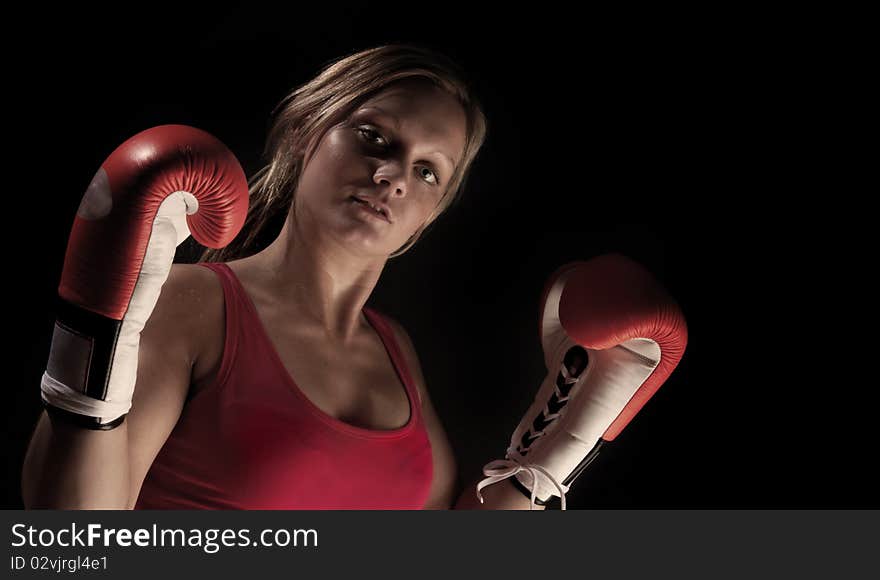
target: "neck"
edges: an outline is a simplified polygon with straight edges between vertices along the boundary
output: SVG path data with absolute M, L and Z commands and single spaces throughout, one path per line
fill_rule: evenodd
M 366 325 L 362 310 L 377 283 L 386 261 L 354 255 L 338 244 L 320 240 L 317 236 L 299 235 L 288 219 L 278 237 L 270 246 L 248 259 L 264 287 L 302 322 L 313 327 L 330 341 L 344 345 L 349 344 Z

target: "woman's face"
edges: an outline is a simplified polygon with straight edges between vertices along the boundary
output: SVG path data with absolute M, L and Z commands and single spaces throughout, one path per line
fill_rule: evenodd
M 350 117 L 327 132 L 307 160 L 294 198 L 298 224 L 309 238 L 333 239 L 355 253 L 376 256 L 387 256 L 399 248 L 421 227 L 436 217 L 434 213 L 446 190 L 448 182 L 463 154 L 466 136 L 466 118 L 464 110 L 454 97 L 424 81 L 408 80 L 392 85 L 357 108 Z M 354 197 L 388 209 L 385 218 Z

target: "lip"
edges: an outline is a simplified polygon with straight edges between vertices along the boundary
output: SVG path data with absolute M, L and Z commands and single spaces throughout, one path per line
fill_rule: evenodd
M 389 207 L 385 204 L 376 200 L 359 196 L 351 196 L 351 198 L 357 199 L 366 204 L 371 204 L 382 209 L 385 214 L 376 214 L 371 208 L 367 207 L 373 214 L 375 216 L 389 223 L 393 223 L 391 219 L 392 215 Z

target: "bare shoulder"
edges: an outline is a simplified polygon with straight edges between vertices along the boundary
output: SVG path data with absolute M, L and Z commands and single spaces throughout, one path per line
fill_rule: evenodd
M 195 264 L 173 264 L 167 280 L 163 286 L 161 295 L 167 307 L 176 308 L 178 314 L 192 314 L 197 319 L 203 310 L 200 306 L 208 307 L 215 306 L 223 301 L 222 287 L 215 272 L 203 266 Z
M 224 314 L 224 299 L 222 287 L 216 273 L 206 267 L 193 264 L 173 264 L 153 313 L 144 330 L 162 340 L 176 342 L 174 349 L 186 357 L 193 370 L 194 379 L 205 373 L 204 365 L 211 365 L 218 346 L 222 349 Z

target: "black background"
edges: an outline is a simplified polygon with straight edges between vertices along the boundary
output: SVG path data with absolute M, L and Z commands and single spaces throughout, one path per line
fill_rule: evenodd
M 117 9 L 27 8 L 6 25 L 21 35 L 4 41 L 7 58 L 7 144 L 13 153 L 6 174 L 8 288 L 6 418 L 4 508 L 21 508 L 19 478 L 26 442 L 39 412 L 39 380 L 46 363 L 54 316 L 52 309 L 69 228 L 83 192 L 103 159 L 126 138 L 150 126 L 177 122 L 203 128 L 221 139 L 236 153 L 249 175 L 258 169 L 270 111 L 281 98 L 332 60 L 360 49 L 389 42 L 417 42 L 446 52 L 468 71 L 489 120 L 489 135 L 462 199 L 407 255 L 390 261 L 369 303 L 401 321 L 417 345 L 429 390 L 458 457 L 462 486 L 478 477 L 483 464 L 500 456 L 545 373 L 536 328 L 540 291 L 547 276 L 563 263 L 614 251 L 637 259 L 655 274 L 678 300 L 688 320 L 690 340 L 684 359 L 662 389 L 577 483 L 568 499 L 571 508 L 877 507 L 877 478 L 868 469 L 877 438 L 871 425 L 875 390 L 848 378 L 847 370 L 862 363 L 859 352 L 831 352 L 839 338 L 824 328 L 834 317 L 816 292 L 820 285 L 847 275 L 824 242 L 821 222 L 804 223 L 804 197 L 781 170 L 790 152 L 792 119 L 802 104 L 794 87 L 810 56 L 802 46 L 779 43 L 757 15 L 748 27 L 732 26 L 723 15 L 629 12 L 610 14 L 495 10 L 448 4 L 298 7 L 251 2 L 184 10 L 182 5 L 154 3 Z

